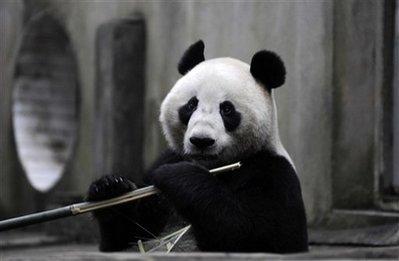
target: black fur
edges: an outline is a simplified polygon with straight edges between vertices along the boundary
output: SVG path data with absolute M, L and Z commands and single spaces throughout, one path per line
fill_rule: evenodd
M 235 108 L 233 104 L 229 101 L 224 101 L 224 102 L 220 104 L 220 111 L 226 131 L 231 132 L 235 130 L 240 124 L 241 120 L 241 114 L 235 110 Z
M 264 50 L 256 53 L 253 57 L 251 62 L 250 71 L 253 77 L 259 82 L 264 85 L 267 89 L 271 89 L 276 88 L 284 84 L 286 72 L 284 64 L 280 57 L 273 52 Z
M 101 240 L 99 247 L 101 251 L 109 252 L 110 251 L 119 251 L 127 248 L 141 239 L 147 239 L 159 234 L 164 228 L 168 220 L 172 210 L 170 205 L 163 195 L 154 195 L 136 201 L 132 203 L 127 203 L 106 209 L 102 210 L 94 211 L 94 216 L 99 224 Z M 96 201 L 111 198 L 133 190 L 137 187 L 133 182 L 124 177 L 118 177 L 112 175 L 105 176 L 92 183 L 88 190 L 87 200 L 92 201 Z M 182 158 L 173 153 L 165 152 L 153 165 L 149 172 L 164 164 L 177 162 L 182 160 Z M 150 184 L 147 176 L 141 184 L 140 187 L 146 186 Z
M 178 70 L 180 74 L 184 75 L 198 64 L 204 61 L 205 59 L 204 54 L 204 50 L 205 46 L 203 41 L 201 40 L 200 40 L 190 46 L 185 52 L 179 62 L 178 66 Z
M 185 160 L 177 154 L 170 151 L 162 156 L 146 176 L 146 182 L 153 184 L 163 191 L 161 195 L 143 199 L 139 202 L 132 203 L 102 211 L 97 211 L 95 215 L 99 221 L 102 240 L 101 247 L 103 251 L 119 250 L 127 247 L 129 242 L 135 242 L 139 238 L 148 238 L 149 236 L 126 220 L 127 216 L 138 221 L 154 233 L 160 233 L 171 213 L 167 209 L 176 209 L 177 213 L 190 223 L 199 248 L 205 251 L 258 252 L 290 253 L 308 250 L 306 220 L 299 181 L 294 170 L 291 165 L 285 158 L 266 151 L 249 156 L 243 160 L 243 166 L 237 170 L 213 176 L 203 167 Z M 90 199 L 104 198 L 104 193 L 108 196 L 113 193 L 102 189 L 94 192 L 89 191 Z M 103 179 L 93 184 L 91 188 L 100 187 L 107 187 L 103 184 L 107 179 Z M 117 190 L 114 185 L 108 186 L 111 190 Z
M 185 125 L 187 125 L 191 117 L 191 116 L 196 109 L 198 104 L 198 100 L 196 97 L 192 97 L 187 103 L 180 108 L 179 108 L 178 112 L 180 121 Z
M 152 236 L 148 231 L 156 234 L 161 232 L 166 224 L 170 209 L 166 206 L 162 204 L 164 200 L 162 195 L 155 195 L 138 201 L 134 203 L 127 203 L 106 209 L 102 210 L 98 210 L 94 212 L 94 217 L 98 220 L 100 231 L 101 240 L 99 249 L 102 251 L 119 251 L 128 248 L 133 243 L 142 238 L 151 238 Z M 131 186 L 132 182 L 124 178 L 122 182 L 119 177 L 105 176 L 95 182 L 90 186 L 87 199 L 91 201 L 95 201 L 105 199 L 124 194 L 125 193 L 134 190 L 134 186 Z

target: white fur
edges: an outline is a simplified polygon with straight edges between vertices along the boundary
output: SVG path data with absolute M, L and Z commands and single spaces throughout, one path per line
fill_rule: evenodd
M 169 144 L 174 150 L 190 155 L 202 153 L 210 155 L 217 155 L 218 160 L 226 163 L 238 160 L 244 154 L 258 151 L 265 148 L 272 150 L 279 154 L 284 156 L 291 161 L 279 138 L 275 103 L 273 96 L 257 83 L 251 74 L 249 65 L 241 61 L 230 58 L 217 58 L 200 63 L 179 80 L 176 83 L 164 100 L 161 106 L 160 121 L 166 138 Z M 238 128 L 231 132 L 226 132 L 219 110 L 220 103 L 230 100 L 234 105 L 237 111 L 241 113 L 241 122 Z M 194 96 L 199 100 L 198 107 L 191 117 L 187 127 L 179 121 L 178 109 Z M 194 136 L 212 138 L 216 140 L 214 146 L 205 152 L 198 151 L 188 140 Z

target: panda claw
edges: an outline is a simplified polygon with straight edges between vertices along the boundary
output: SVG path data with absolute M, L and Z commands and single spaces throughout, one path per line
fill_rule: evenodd
M 92 201 L 108 199 L 114 197 L 119 196 L 123 194 L 133 190 L 137 188 L 135 184 L 129 180 L 123 177 L 119 177 L 114 175 L 108 175 L 110 176 L 105 176 L 96 181 L 92 183 L 87 194 L 88 200 Z

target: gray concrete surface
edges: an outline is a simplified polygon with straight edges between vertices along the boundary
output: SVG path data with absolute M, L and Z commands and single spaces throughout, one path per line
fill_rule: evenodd
M 102 253 L 98 251 L 94 245 L 82 245 L 73 244 L 69 245 L 57 245 L 31 248 L 7 250 L 0 252 L 0 261 L 13 260 L 283 260 L 338 259 L 352 260 L 367 259 L 374 259 L 381 258 L 387 260 L 397 260 L 399 257 L 399 246 L 395 247 L 373 247 L 327 246 L 312 246 L 309 253 L 281 255 L 262 253 L 244 254 L 246 253 L 173 253 L 165 254 L 157 253 L 149 255 L 142 255 L 138 253 L 131 252 L 109 253 Z

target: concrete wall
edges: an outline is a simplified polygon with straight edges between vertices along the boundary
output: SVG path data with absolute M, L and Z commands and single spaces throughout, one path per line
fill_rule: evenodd
M 332 141 L 334 125 L 333 92 L 336 83 L 345 88 L 346 76 L 341 79 L 341 72 L 334 73 L 334 69 L 341 70 L 333 61 L 334 56 L 342 61 L 341 55 L 333 56 L 334 52 L 352 51 L 348 44 L 358 45 L 357 41 L 368 42 L 367 34 L 372 23 L 368 22 L 369 16 L 374 17 L 380 9 L 374 1 L 347 1 L 337 4 L 332 1 L 247 1 L 222 2 L 194 1 L 66 1 L 62 0 L 44 1 L 26 1 L 25 12 L 23 2 L 2 0 L 0 10 L 2 19 L 7 19 L 0 27 L 2 37 L 0 78 L 1 102 L 1 144 L 0 157 L 2 186 L 9 188 L 1 191 L 0 214 L 9 215 L 23 210 L 10 206 L 8 198 L 14 188 L 6 185 L 11 176 L 24 174 L 9 167 L 16 161 L 12 146 L 11 127 L 8 121 L 10 110 L 11 77 L 8 70 L 14 66 L 12 56 L 24 23 L 23 17 L 31 13 L 46 9 L 64 24 L 77 58 L 81 90 L 80 127 L 76 152 L 70 169 L 56 189 L 62 190 L 74 195 L 82 195 L 90 183 L 98 174 L 94 172 L 94 141 L 95 125 L 96 69 L 96 32 L 101 25 L 117 18 L 128 18 L 139 12 L 145 18 L 147 43 L 146 64 L 145 119 L 144 159 L 146 167 L 156 158 L 160 150 L 166 146 L 157 121 L 159 106 L 163 98 L 179 77 L 175 66 L 188 44 L 202 38 L 206 46 L 205 54 L 208 58 L 230 56 L 249 62 L 253 54 L 260 49 L 270 49 L 280 54 L 287 67 L 287 81 L 284 87 L 276 90 L 281 138 L 296 165 L 302 185 L 309 222 L 316 223 L 325 217 L 332 205 Z M 354 160 L 361 163 L 369 157 L 362 152 L 371 152 L 364 146 Z M 340 38 L 338 45 L 334 36 L 338 29 L 350 30 Z M 355 56 L 360 57 L 370 46 L 360 46 Z M 365 38 L 351 38 L 350 29 Z M 360 69 L 368 66 L 370 61 L 366 60 L 359 64 Z M 354 76 L 361 79 L 367 69 Z M 348 19 L 339 22 L 341 14 Z M 357 89 L 363 95 L 369 95 L 361 89 Z M 354 108 L 353 113 L 364 113 Z M 373 138 L 366 135 L 365 142 Z M 333 75 L 341 80 L 333 79 Z M 347 37 L 352 40 L 346 42 Z
M 370 207 L 373 200 L 374 164 L 374 141 L 376 116 L 375 112 L 376 96 L 376 84 L 382 84 L 381 80 L 376 72 L 382 69 L 380 44 L 380 39 L 376 37 L 378 19 L 382 25 L 382 14 L 368 11 L 371 9 L 377 10 L 381 2 L 355 1 L 348 3 L 337 3 L 335 7 L 336 23 L 335 35 L 336 39 L 334 57 L 334 95 L 335 99 L 334 110 L 335 123 L 334 134 L 333 172 L 334 180 L 334 202 L 337 207 Z M 349 24 L 354 26 L 345 26 Z
M 24 15 L 24 6 L 22 1 L 0 1 L 0 35 L 2 35 L 0 42 L 0 200 L 0 216 L 4 216 L 8 213 L 14 215 L 17 209 L 32 210 L 32 194 L 34 194 L 34 190 L 29 184 L 26 178 L 23 176 L 21 167 L 18 162 L 11 124 L 11 115 L 12 79 L 16 49 L 23 29 Z
M 399 76 L 397 73 L 394 77 L 395 94 L 394 99 L 394 116 L 395 114 L 394 123 L 394 158 L 399 158 Z M 394 43 L 396 47 L 395 48 L 395 60 L 394 70 L 399 72 L 399 1 L 397 0 L 396 3 L 396 19 L 395 24 L 396 28 L 395 35 L 395 39 Z M 399 161 L 394 162 L 394 177 L 393 179 L 395 187 L 399 190 Z

